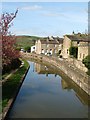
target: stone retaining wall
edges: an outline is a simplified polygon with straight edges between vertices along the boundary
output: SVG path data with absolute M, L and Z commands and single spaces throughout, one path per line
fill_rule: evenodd
M 83 61 L 80 61 L 74 58 L 67 58 L 67 61 L 71 63 L 70 64 L 74 65 L 75 66 L 84 72 L 87 72 L 88 70 L 82 62 Z
M 79 69 L 73 66 L 65 60 L 63 59 L 58 58 L 50 56 L 40 55 L 28 53 L 25 53 L 21 56 L 28 58 L 32 58 L 37 60 L 37 59 L 41 61 L 44 61 L 51 64 L 55 66 L 59 69 L 61 70 L 70 78 L 81 88 L 89 95 L 90 95 L 90 76 L 89 76 L 85 73 L 84 73 Z

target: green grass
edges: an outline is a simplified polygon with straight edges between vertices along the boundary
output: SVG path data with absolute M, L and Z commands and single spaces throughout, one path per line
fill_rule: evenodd
M 9 72 L 2 75 L 2 79 L 1 80 L 5 79 L 5 77 L 7 77 L 10 73 L 12 71 L 9 71 Z
M 36 40 L 41 39 L 43 39 L 41 37 L 31 36 L 17 36 L 17 38 L 16 42 L 19 47 L 23 47 L 24 48 L 28 46 L 30 46 L 30 47 L 34 45 Z
M 18 87 L 19 87 L 20 81 L 25 73 L 29 66 L 28 62 L 25 60 L 24 61 L 24 66 L 23 66 L 17 70 L 14 74 L 12 74 L 8 80 L 2 85 L 2 109 L 7 106 L 9 99 L 13 98 L 14 95 Z
M 0 115 L 2 112 L 2 100 L 0 100 Z

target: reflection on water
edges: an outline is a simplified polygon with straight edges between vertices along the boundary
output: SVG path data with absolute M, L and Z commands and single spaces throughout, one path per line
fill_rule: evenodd
M 79 89 L 75 83 L 74 83 L 69 79 L 62 76 L 61 78 L 61 72 L 57 70 L 53 67 L 54 68 L 38 63 L 29 62 L 30 64 L 30 68 L 24 81 L 19 93 L 13 106 L 10 112 L 10 113 L 9 117 L 12 118 L 87 118 L 88 116 L 88 97 L 80 88 Z
M 61 81 L 62 89 L 71 90 L 69 89 L 74 89 L 76 91 L 76 95 L 80 100 L 82 103 L 88 105 L 88 101 L 89 103 L 88 99 L 88 95 L 85 93 L 83 93 L 85 92 L 81 90 L 83 89 L 81 89 L 76 85 L 75 84 L 72 80 L 72 85 L 70 80 L 69 84 L 68 81 L 63 79 L 61 79 Z M 54 74 L 56 78 L 57 75 L 57 73 L 56 69 L 49 68 L 46 66 L 41 64 L 35 63 L 34 62 L 35 70 L 38 74 L 46 74 L 47 77 L 49 73 L 50 74 Z M 59 73 L 58 72 L 58 74 L 59 74 Z
M 63 89 L 69 89 L 67 90 L 72 89 L 70 85 L 64 80 L 61 80 L 62 88 Z
M 57 72 L 55 72 L 52 68 L 48 67 L 45 65 L 43 65 L 39 63 L 34 63 L 34 65 L 35 69 L 34 67 L 36 73 L 37 72 L 39 74 L 46 74 L 47 77 L 48 75 L 49 74 L 54 74 L 56 78 L 57 74 Z

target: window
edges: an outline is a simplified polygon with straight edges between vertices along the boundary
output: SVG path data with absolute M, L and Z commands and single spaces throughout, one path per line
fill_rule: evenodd
M 59 54 L 61 54 L 61 50 L 59 50 Z
M 68 48 L 67 50 L 67 55 L 68 53 Z
M 79 44 L 79 41 L 76 43 Z

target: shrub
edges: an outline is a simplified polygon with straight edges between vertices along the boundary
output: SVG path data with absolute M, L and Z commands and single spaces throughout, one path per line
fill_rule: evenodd
M 78 51 L 78 47 L 71 46 L 69 49 L 69 54 L 74 57 L 77 58 Z
M 19 67 L 21 65 L 21 61 L 17 58 L 15 59 L 13 59 L 12 62 L 7 65 L 4 65 L 2 70 L 2 74 L 4 74 L 10 72 L 10 71 L 15 69 Z
M 32 47 L 28 46 L 24 48 L 26 50 L 24 51 L 31 52 L 31 48 Z
M 11 68 L 14 69 L 18 68 L 21 64 L 21 62 L 18 58 L 13 60 L 12 60 L 11 64 Z
M 84 65 L 85 63 L 85 65 L 89 70 L 90 68 L 90 55 L 86 56 L 82 61 Z

